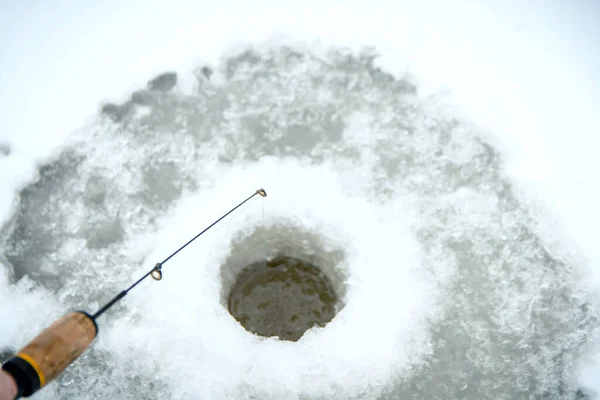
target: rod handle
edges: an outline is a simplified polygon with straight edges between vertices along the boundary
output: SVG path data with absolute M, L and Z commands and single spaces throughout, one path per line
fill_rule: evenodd
M 2 369 L 12 375 L 18 387 L 18 394 L 17 398 L 29 396 L 50 382 L 61 373 L 76 359 L 84 352 L 97 335 L 98 329 L 94 319 L 87 313 L 79 311 L 69 313 L 57 320 L 43 331 L 16 354 L 2 365 Z

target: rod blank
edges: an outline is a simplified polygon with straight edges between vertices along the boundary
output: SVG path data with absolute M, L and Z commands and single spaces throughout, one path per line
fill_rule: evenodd
M 156 280 L 162 279 L 162 266 L 176 255 L 199 237 L 251 199 L 255 196 L 258 195 L 264 198 L 268 195 L 265 190 L 261 188 L 229 211 L 191 239 L 162 261 L 158 263 L 149 271 L 128 288 L 122 291 L 92 315 L 92 319 L 94 320 L 100 316 L 128 294 L 128 292 L 134 288 L 150 275 Z

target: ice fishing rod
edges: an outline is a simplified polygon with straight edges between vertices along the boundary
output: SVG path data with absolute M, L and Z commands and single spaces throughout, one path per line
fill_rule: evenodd
M 58 376 L 69 365 L 83 353 L 99 333 L 96 319 L 113 306 L 139 284 L 149 276 L 158 281 L 162 279 L 162 266 L 203 234 L 258 194 L 263 198 L 267 196 L 266 191 L 261 188 L 218 219 L 183 245 L 178 249 L 156 265 L 128 288 L 122 291 L 92 315 L 84 311 L 71 312 L 57 320 L 30 342 L 13 357 L 8 360 L 2 365 L 2 369 L 13 377 L 18 389 L 15 399 L 30 396 Z

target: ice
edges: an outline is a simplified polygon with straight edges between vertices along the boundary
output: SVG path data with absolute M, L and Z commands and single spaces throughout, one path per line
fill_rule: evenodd
M 599 256 L 591 230 L 599 217 L 595 146 L 597 86 L 594 75 L 594 25 L 577 24 L 598 13 L 590 5 L 554 13 L 529 6 L 510 10 L 493 2 L 463 7 L 378 3 L 344 8 L 344 19 L 337 4 L 321 3 L 268 4 L 269 15 L 250 5 L 208 6 L 195 14 L 189 5 L 120 9 L 60 4 L 50 20 L 48 10 L 12 11 L 3 27 L 3 69 L 2 136 L 12 152 L 0 155 L 0 179 L 7 195 L 1 197 L 2 220 L 9 222 L 0 243 L 16 270 L 13 280 L 2 278 L 0 310 L 17 328 L 2 328 L 2 344 L 16 349 L 22 342 L 20 331 L 32 335 L 67 308 L 94 308 L 154 263 L 156 258 L 222 211 L 221 205 L 263 185 L 272 195 L 266 201 L 266 232 L 278 232 L 273 222 L 280 219 L 300 232 L 315 230 L 323 242 L 341 246 L 349 262 L 347 306 L 329 326 L 308 334 L 296 347 L 246 335 L 219 304 L 219 265 L 236 247 L 236 234 L 263 226 L 259 204 L 255 204 L 179 258 L 158 286 L 146 286 L 107 316 L 98 344 L 43 397 L 124 397 L 142 393 L 147 397 L 239 397 L 243 390 L 257 397 L 376 397 L 462 398 L 573 397 L 578 383 L 593 389 L 598 380 L 596 312 Z M 182 73 L 174 95 L 158 96 L 159 105 L 139 107 L 119 125 L 89 117 L 103 99 L 121 103 L 157 74 L 175 69 Z M 285 48 L 286 40 L 273 40 L 245 55 L 245 45 L 223 53 L 228 44 L 241 39 L 253 43 L 281 30 L 305 42 Z M 359 266 L 378 258 L 407 283 L 392 281 Z M 329 44 L 376 45 L 382 56 L 369 65 L 370 52 L 333 51 Z M 452 89 L 446 99 L 460 107 L 454 111 L 427 95 L 441 87 Z M 207 65 L 217 72 L 208 80 L 197 80 L 188 67 Z M 404 261 L 388 252 L 416 242 Z M 416 303 L 404 301 L 421 288 L 433 295 Z M 22 191 L 17 205 L 11 195 L 37 175 L 40 180 Z M 320 189 L 321 195 L 307 196 L 298 182 Z M 412 320 L 389 319 L 393 305 Z M 488 134 L 464 122 L 464 116 L 490 129 Z M 181 372 L 181 365 L 190 362 L 186 354 L 198 359 L 196 366 Z M 105 22 L 95 30 L 87 30 L 89 18 Z M 52 21 L 61 25 L 60 34 L 49 35 Z M 189 313 L 204 315 L 209 330 Z M 406 269 L 406 264 L 422 265 L 421 273 Z M 366 236 L 359 223 L 380 233 Z M 290 87 L 303 89 L 304 97 L 294 97 Z M 403 284 L 398 293 L 378 289 Z M 206 276 L 196 285 L 188 276 Z M 581 381 L 571 374 L 578 363 Z M 390 82 L 385 73 L 405 78 Z M 227 79 L 227 64 L 237 65 Z M 291 181 L 271 174 L 285 172 Z M 358 334 L 377 337 L 369 343 Z M 48 163 L 38 174 L 36 163 Z M 402 12 L 381 12 L 402 6 Z M 176 281 L 188 290 L 174 289 Z M 39 47 L 39 53 L 21 51 Z
M 65 311 L 65 307 L 56 298 L 52 293 L 26 277 L 13 284 L 11 282 L 13 269 L 7 259 L 0 255 L 0 286 L 2 290 L 0 294 L 0 320 L 3 321 L 0 331 L 0 343 L 2 343 L 2 350 L 13 352 L 19 347 L 27 344 L 27 338 L 36 334 Z

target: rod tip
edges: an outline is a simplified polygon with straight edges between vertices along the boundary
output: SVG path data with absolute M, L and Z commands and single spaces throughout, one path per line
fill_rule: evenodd
M 262 188 L 256 191 L 256 193 L 263 197 L 267 197 L 267 195 L 266 191 Z

